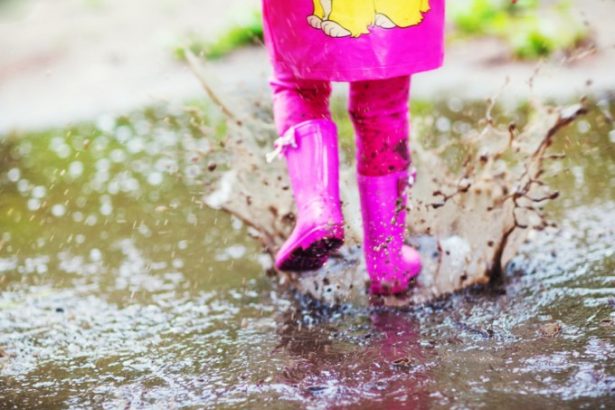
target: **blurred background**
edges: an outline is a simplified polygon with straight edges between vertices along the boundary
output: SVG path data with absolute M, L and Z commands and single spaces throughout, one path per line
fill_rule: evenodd
M 103 112 L 117 112 L 161 101 L 182 100 L 199 95 L 200 90 L 191 73 L 182 62 L 182 49 L 187 47 L 209 58 L 211 81 L 227 91 L 258 92 L 265 90 L 268 67 L 266 53 L 259 41 L 261 34 L 258 0 L 228 0 L 223 2 L 211 0 L 54 0 L 0 0 L 0 132 L 16 127 L 37 127 L 92 117 Z M 414 95 L 420 97 L 445 94 L 463 97 L 482 98 L 491 95 L 509 79 L 511 83 L 507 98 L 528 97 L 527 81 L 539 66 L 541 74 L 533 86 L 537 94 L 552 97 L 563 97 L 589 92 L 585 84 L 590 78 L 596 91 L 614 88 L 615 78 L 610 72 L 615 62 L 615 28 L 611 21 L 613 0 L 574 1 L 570 0 L 523 0 L 514 5 L 505 0 L 457 0 L 448 4 L 448 48 L 445 68 L 439 72 L 420 75 L 414 83 Z

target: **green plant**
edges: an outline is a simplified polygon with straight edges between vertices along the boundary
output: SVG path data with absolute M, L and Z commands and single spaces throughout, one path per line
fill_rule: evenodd
M 560 1 L 546 12 L 539 8 L 538 0 L 520 0 L 513 4 L 512 0 L 457 0 L 449 5 L 449 14 L 455 28 L 452 38 L 479 36 L 495 36 L 500 38 L 510 45 L 514 56 L 521 59 L 534 59 L 547 56 L 559 51 L 566 51 L 574 48 L 584 41 L 589 35 L 589 31 L 572 15 L 569 1 L 565 0 Z
M 188 49 L 197 55 L 210 59 L 215 59 L 220 58 L 243 46 L 257 44 L 263 42 L 263 31 L 261 14 L 258 12 L 247 13 L 245 18 L 241 21 L 232 25 L 214 41 L 206 41 L 196 36 L 192 36 L 187 39 L 183 45 L 176 47 L 174 51 L 176 58 L 182 61 L 186 59 L 185 52 Z

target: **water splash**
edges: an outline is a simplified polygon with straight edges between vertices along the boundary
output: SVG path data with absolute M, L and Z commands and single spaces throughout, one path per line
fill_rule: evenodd
M 549 148 L 560 131 L 588 112 L 585 104 L 581 103 L 562 108 L 535 103 L 530 107 L 527 122 L 521 126 L 511 123 L 503 125 L 494 120 L 495 99 L 487 104 L 485 116 L 476 127 L 464 127 L 460 136 L 437 146 L 430 146 L 423 117 L 415 120 L 414 157 L 419 176 L 410 193 L 408 226 L 409 240 L 423 254 L 424 270 L 407 296 L 382 298 L 381 302 L 390 305 L 421 303 L 470 286 L 488 284 L 491 278 L 501 273 L 530 231 L 544 229 L 550 225 L 543 208 L 560 194 L 551 190 L 544 178 L 547 161 L 557 161 L 561 157 L 549 153 Z M 240 118 L 235 114 L 229 114 L 229 133 L 224 146 L 224 161 L 229 167 L 206 197 L 206 203 L 240 218 L 252 228 L 252 234 L 260 240 L 269 254 L 274 254 L 291 230 L 295 218 L 290 190 L 282 161 L 269 164 L 264 160 L 274 138 L 273 129 L 257 119 L 264 114 L 256 112 L 253 118 Z M 333 256 L 327 265 L 317 272 L 298 274 L 277 272 L 281 282 L 316 298 L 332 303 L 352 302 L 367 304 L 365 285 L 367 278 L 358 247 L 361 242 L 359 199 L 355 181 L 353 160 L 347 159 L 342 164 L 340 188 L 347 225 L 346 249 Z M 450 129 L 450 124 L 437 120 L 436 127 Z M 214 92 L 206 85 L 209 94 Z

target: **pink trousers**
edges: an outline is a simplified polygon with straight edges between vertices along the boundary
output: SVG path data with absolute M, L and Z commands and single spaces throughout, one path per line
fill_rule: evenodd
M 356 131 L 357 159 L 358 170 L 361 175 L 372 176 L 381 176 L 407 170 L 410 164 L 409 137 L 409 109 L 410 75 L 388 79 L 351 82 L 348 110 Z M 275 122 L 279 135 L 283 135 L 290 127 L 305 121 L 315 119 L 330 119 L 329 102 L 331 91 L 330 81 L 297 79 L 291 74 L 277 71 L 271 82 Z

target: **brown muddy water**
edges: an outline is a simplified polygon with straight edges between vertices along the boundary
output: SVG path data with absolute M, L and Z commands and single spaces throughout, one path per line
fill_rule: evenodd
M 204 193 L 225 169 L 224 157 L 217 157 L 227 131 L 221 120 L 200 104 L 149 109 L 118 118 L 100 117 L 96 122 L 49 131 L 1 136 L 0 144 L 0 408 L 398 408 L 615 408 L 615 133 L 612 122 L 614 100 L 607 98 L 589 106 L 589 112 L 559 134 L 551 151 L 567 155 L 547 167 L 549 183 L 561 194 L 546 210 L 558 226 L 534 232 L 501 276 L 488 286 L 471 288 L 427 303 L 395 309 L 350 302 L 331 307 L 285 288 L 266 275 L 271 261 L 253 237 L 254 229 L 236 218 L 204 206 Z M 449 100 L 436 105 L 414 103 L 414 121 L 429 118 L 435 142 L 467 132 L 485 114 L 484 104 Z M 496 113 L 494 121 L 523 123 L 529 114 L 524 106 L 513 114 Z M 347 119 L 340 118 L 345 153 L 352 152 Z

